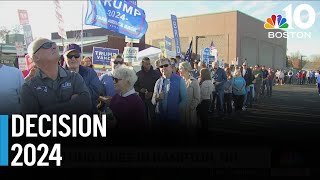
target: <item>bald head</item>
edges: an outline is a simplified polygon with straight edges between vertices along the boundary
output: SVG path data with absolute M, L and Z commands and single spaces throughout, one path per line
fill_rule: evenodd
M 60 57 L 56 44 L 50 40 L 45 38 L 37 38 L 33 42 L 32 41 L 28 47 L 28 56 L 29 56 L 31 60 L 37 64 L 40 62 L 46 63 L 51 62 L 58 62 Z
M 39 49 L 43 44 L 47 42 L 52 42 L 48 39 L 44 38 L 38 38 L 36 39 L 29 44 L 28 49 L 29 50 L 27 50 L 30 57 L 34 57 L 33 56 Z

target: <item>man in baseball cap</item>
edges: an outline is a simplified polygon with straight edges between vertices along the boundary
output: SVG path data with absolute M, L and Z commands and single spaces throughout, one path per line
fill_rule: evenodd
M 63 53 L 64 58 L 65 62 L 65 68 L 71 71 L 76 72 L 80 74 L 84 80 L 85 83 L 89 90 L 91 96 L 92 104 L 92 113 L 97 113 L 98 111 L 97 109 L 98 99 L 102 85 L 98 77 L 96 72 L 91 68 L 85 67 L 81 65 L 81 59 L 82 61 L 81 54 L 81 49 L 79 45 L 75 44 L 72 43 L 65 46 Z
M 67 45 L 64 47 L 64 49 L 63 54 L 67 54 L 72 51 L 77 51 L 75 52 L 81 53 L 81 47 L 79 45 L 72 43 Z
M 63 54 L 66 67 L 68 69 L 72 71 L 78 72 L 79 71 L 79 67 L 81 62 L 81 49 L 79 45 L 75 44 L 71 43 L 73 44 L 69 44 L 64 47 Z

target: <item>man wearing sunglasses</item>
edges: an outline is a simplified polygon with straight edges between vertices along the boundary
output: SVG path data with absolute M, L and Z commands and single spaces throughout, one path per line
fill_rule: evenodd
M 116 93 L 116 92 L 114 84 L 113 75 L 114 70 L 120 67 L 124 64 L 124 60 L 122 59 L 121 55 L 116 55 L 112 57 L 110 63 L 112 69 L 111 72 L 107 72 L 107 73 L 101 76 L 100 80 L 103 86 L 104 92 L 104 96 L 100 96 L 99 99 L 101 105 L 99 105 L 105 108 L 102 108 L 104 111 L 107 111 L 107 108 L 111 101 L 113 95 L 114 96 Z M 100 106 L 99 109 L 101 109 L 101 108 Z
M 90 93 L 80 74 L 71 72 L 60 67 L 58 63 L 60 57 L 57 46 L 54 42 L 44 38 L 38 38 L 31 43 L 28 48 L 28 54 L 32 62 L 34 62 L 37 67 L 37 69 L 34 77 L 33 77 L 23 85 L 21 93 L 21 104 L 22 114 L 83 114 L 88 113 L 91 108 Z
M 65 68 L 71 71 L 79 73 L 82 77 L 85 83 L 89 90 L 91 96 L 92 106 L 92 113 L 94 114 L 98 113 L 97 107 L 100 88 L 101 86 L 101 82 L 100 82 L 96 72 L 91 68 L 85 67 L 81 65 L 80 66 L 81 60 L 81 49 L 79 45 L 75 44 L 72 43 L 65 46 L 63 53 L 64 58 L 65 62 Z
M 111 96 L 111 97 L 116 94 L 113 81 L 113 76 L 112 74 L 115 69 L 120 67 L 120 66 L 124 64 L 124 60 L 122 59 L 121 55 L 116 55 L 111 58 L 110 64 L 112 69 L 111 68 L 111 72 L 107 72 L 107 73 L 101 76 L 100 80 L 104 86 L 105 88 L 105 95 L 107 96 Z
M 160 70 L 163 76 L 157 80 L 154 87 L 154 91 L 152 99 L 152 103 L 156 106 L 156 116 L 157 122 L 163 125 L 168 126 L 172 126 L 177 125 L 182 122 L 180 122 L 180 110 L 186 107 L 187 101 L 187 91 L 185 81 L 181 77 L 174 73 L 169 59 L 160 59 Z

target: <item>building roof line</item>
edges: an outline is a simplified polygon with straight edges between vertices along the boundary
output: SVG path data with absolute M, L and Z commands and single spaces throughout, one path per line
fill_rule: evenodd
M 257 21 L 262 22 L 260 23 L 264 23 L 264 21 L 259 19 L 255 17 L 250 15 L 238 10 L 228 10 L 230 11 L 225 11 L 217 12 L 209 13 L 201 14 L 193 15 L 189 16 L 177 17 L 177 19 L 181 19 L 193 17 L 197 17 L 211 15 L 222 14 L 229 13 L 233 13 L 235 12 L 249 17 L 256 20 Z M 162 21 L 164 21 L 171 20 L 169 18 L 167 19 L 163 19 L 151 21 L 148 22 L 150 23 Z
M 185 18 L 196 17 L 210 15 L 222 14 L 227 13 L 234 13 L 234 12 L 243 14 L 244 15 L 248 16 L 262 22 L 265 22 L 255 17 L 249 15 L 241 11 L 237 10 L 231 10 L 229 11 L 225 11 L 217 12 L 209 13 L 201 14 L 186 16 L 181 17 L 177 17 L 177 19 L 181 19 Z M 167 19 L 163 19 L 151 21 L 148 22 L 154 22 L 163 21 L 170 20 L 169 18 Z
M 239 10 L 232 10 L 230 11 L 224 11 L 211 13 L 201 14 L 186 16 L 181 17 L 177 17 L 177 19 L 181 19 L 185 18 L 196 17 L 200 16 L 213 15 L 217 14 L 228 13 L 236 12 Z M 150 21 L 147 23 L 162 21 L 170 20 L 170 18 L 166 19 L 162 19 L 158 20 Z

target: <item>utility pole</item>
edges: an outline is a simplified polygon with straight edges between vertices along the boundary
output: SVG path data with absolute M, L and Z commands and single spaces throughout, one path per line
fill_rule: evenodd
M 302 62 L 303 57 L 307 57 L 303 55 L 301 55 L 300 62 L 300 67 L 302 71 L 303 66 L 302 68 L 302 64 L 303 60 Z

